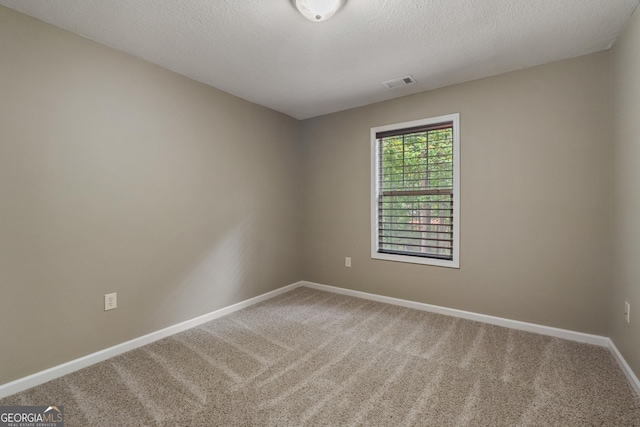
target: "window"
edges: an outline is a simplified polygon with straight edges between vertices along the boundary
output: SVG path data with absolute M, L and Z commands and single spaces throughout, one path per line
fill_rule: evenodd
M 373 128 L 371 132 L 372 217 L 371 222 L 372 242 L 372 258 L 458 268 L 459 262 L 460 175 L 459 170 L 459 113 L 433 118 Z

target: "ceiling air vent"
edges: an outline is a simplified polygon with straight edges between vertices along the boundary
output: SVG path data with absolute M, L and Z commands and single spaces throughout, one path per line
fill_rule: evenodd
M 409 75 L 407 76 L 390 80 L 386 81 L 382 83 L 385 87 L 389 89 L 393 89 L 399 87 L 409 85 L 415 83 L 415 79 L 411 76 Z

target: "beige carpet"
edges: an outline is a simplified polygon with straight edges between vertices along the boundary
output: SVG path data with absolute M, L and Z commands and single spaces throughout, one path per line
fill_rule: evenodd
M 330 426 L 550 426 L 640 426 L 640 402 L 607 349 L 470 321 L 303 288 L 298 289 L 275 298 L 0 401 L 0 405 L 64 405 L 66 426 Z

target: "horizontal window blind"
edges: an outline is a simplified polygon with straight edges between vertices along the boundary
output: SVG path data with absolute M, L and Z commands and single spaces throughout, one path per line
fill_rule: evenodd
M 454 214 L 453 131 L 453 122 L 448 122 L 431 125 L 377 133 L 378 152 L 378 252 L 383 253 L 418 256 L 448 260 L 453 260 L 453 220 Z

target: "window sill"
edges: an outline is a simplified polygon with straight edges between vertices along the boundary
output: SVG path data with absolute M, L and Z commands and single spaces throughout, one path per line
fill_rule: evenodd
M 426 265 L 459 269 L 459 263 L 455 260 L 445 260 L 433 258 L 429 258 L 417 256 L 413 256 L 372 252 L 371 257 L 373 259 L 406 263 Z

